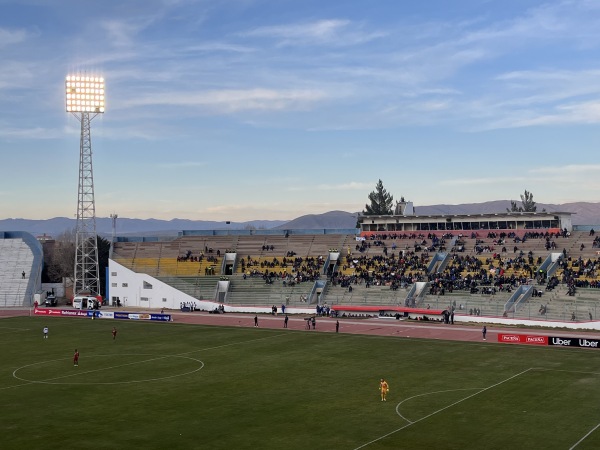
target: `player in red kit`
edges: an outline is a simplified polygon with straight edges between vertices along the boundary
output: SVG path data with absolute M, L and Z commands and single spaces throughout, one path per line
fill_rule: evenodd
M 112 336 L 114 341 L 116 339 L 117 331 L 116 327 L 113 327 L 112 332 Z
M 78 350 L 76 348 L 75 351 L 73 358 L 74 366 L 78 366 L 79 354 Z

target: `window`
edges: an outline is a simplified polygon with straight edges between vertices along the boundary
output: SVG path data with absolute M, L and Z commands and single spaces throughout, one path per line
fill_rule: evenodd
M 167 298 L 162 298 L 162 302 L 167 302 Z
M 117 272 L 111 272 L 111 276 L 117 276 Z
M 122 287 L 128 287 L 128 283 L 122 283 Z
M 117 287 L 117 283 L 111 283 L 111 287 Z
M 140 297 L 140 300 L 143 301 L 149 301 L 148 297 Z
M 153 289 L 152 284 L 149 283 L 145 281 L 143 281 L 143 289 Z

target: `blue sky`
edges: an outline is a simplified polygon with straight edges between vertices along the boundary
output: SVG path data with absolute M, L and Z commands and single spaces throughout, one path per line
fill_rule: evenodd
M 76 211 L 79 145 L 78 121 L 65 112 L 64 76 L 75 73 L 98 74 L 106 79 L 107 112 L 92 122 L 96 215 L 141 218 L 216 220 L 286 219 L 334 210 L 361 211 L 379 178 L 397 201 L 402 196 L 418 205 L 453 204 L 518 198 L 527 188 L 538 203 L 600 202 L 599 148 L 600 135 L 600 1 L 467 0 L 443 1 L 184 0 L 104 1 L 0 0 L 0 218 L 44 219 L 59 216 L 73 217 Z

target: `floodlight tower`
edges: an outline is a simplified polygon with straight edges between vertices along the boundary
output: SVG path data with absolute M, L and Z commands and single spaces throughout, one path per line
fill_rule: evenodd
M 83 294 L 96 295 L 100 294 L 99 267 L 95 207 L 92 156 L 92 148 L 90 128 L 91 121 L 99 114 L 105 113 L 105 90 L 104 79 L 100 77 L 84 75 L 71 75 L 66 77 L 65 85 L 66 93 L 66 111 L 72 113 L 80 122 L 80 148 L 78 198 L 76 230 L 76 248 L 74 278 L 74 295 Z

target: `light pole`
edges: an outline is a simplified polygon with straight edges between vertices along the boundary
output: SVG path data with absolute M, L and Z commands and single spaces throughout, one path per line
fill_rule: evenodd
M 68 75 L 65 82 L 66 104 L 66 111 L 73 114 L 80 122 L 80 149 L 78 195 L 76 231 L 76 252 L 74 266 L 74 295 L 85 294 L 96 295 L 100 293 L 98 254 L 93 175 L 91 134 L 90 130 L 91 120 L 105 111 L 105 89 L 104 78 L 93 76 Z
M 112 236 L 109 254 L 109 256 L 112 260 L 113 249 L 116 237 L 116 221 L 117 223 L 118 214 L 114 213 L 109 215 L 111 216 L 110 217 L 112 222 Z

